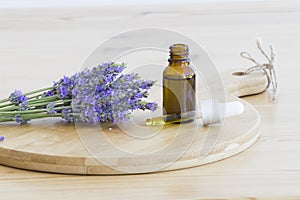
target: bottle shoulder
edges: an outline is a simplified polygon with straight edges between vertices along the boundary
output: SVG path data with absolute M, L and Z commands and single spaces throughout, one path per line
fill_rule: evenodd
M 192 67 L 188 65 L 168 65 L 164 70 L 163 75 L 164 77 L 169 78 L 190 78 L 196 75 Z

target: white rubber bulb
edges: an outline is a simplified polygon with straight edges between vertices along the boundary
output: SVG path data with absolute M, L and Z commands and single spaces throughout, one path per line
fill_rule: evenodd
M 224 118 L 241 114 L 244 110 L 244 105 L 240 101 L 236 101 L 224 103 L 218 103 L 218 101 L 213 99 L 209 100 L 206 100 L 200 101 L 201 107 L 202 117 L 203 121 L 203 125 L 208 126 L 206 125 L 216 124 L 220 123 Z

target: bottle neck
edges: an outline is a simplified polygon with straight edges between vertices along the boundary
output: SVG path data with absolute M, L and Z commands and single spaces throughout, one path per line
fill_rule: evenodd
M 169 47 L 170 51 L 170 56 L 168 60 L 170 64 L 181 64 L 179 65 L 185 64 L 189 64 L 190 61 L 189 56 L 189 50 L 187 45 L 183 44 L 174 44 Z
M 180 67 L 188 67 L 190 64 L 189 60 L 182 60 L 178 61 L 170 60 L 169 58 L 168 63 L 169 61 L 169 67 L 175 68 Z

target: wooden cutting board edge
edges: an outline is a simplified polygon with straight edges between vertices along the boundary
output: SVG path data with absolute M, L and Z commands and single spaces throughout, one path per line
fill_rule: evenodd
M 111 168 L 102 164 L 91 156 L 86 157 L 47 155 L 27 152 L 23 152 L 18 150 L 0 147 L 0 164 L 8 166 L 23 169 L 54 173 L 70 174 L 93 175 L 102 175 L 125 174 L 135 174 L 133 173 L 128 173 Z M 155 172 L 169 171 L 199 166 L 215 162 L 235 155 L 245 150 L 255 143 L 260 133 L 260 126 L 261 120 L 257 111 L 249 104 L 242 100 L 241 100 L 256 113 L 257 119 L 255 126 L 242 135 L 224 143 L 217 145 L 205 158 L 201 159 L 197 156 L 197 152 L 195 152 L 195 156 L 183 157 L 170 165 Z

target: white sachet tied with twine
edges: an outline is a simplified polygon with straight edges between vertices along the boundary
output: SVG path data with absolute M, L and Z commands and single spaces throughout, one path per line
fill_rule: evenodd
M 267 90 L 272 84 L 272 101 L 277 101 L 278 99 L 278 82 L 275 67 L 274 68 L 275 54 L 272 45 L 270 45 L 270 56 L 268 56 L 265 52 L 262 47 L 262 43 L 258 38 L 257 42 L 257 46 L 260 51 L 266 58 L 268 62 L 266 63 L 261 63 L 256 60 L 252 57 L 250 53 L 246 52 L 241 52 L 241 56 L 244 58 L 249 60 L 256 64 L 255 65 L 247 69 L 244 73 L 245 74 L 249 74 L 256 71 L 262 71 L 267 77 L 268 83 L 266 87 Z

